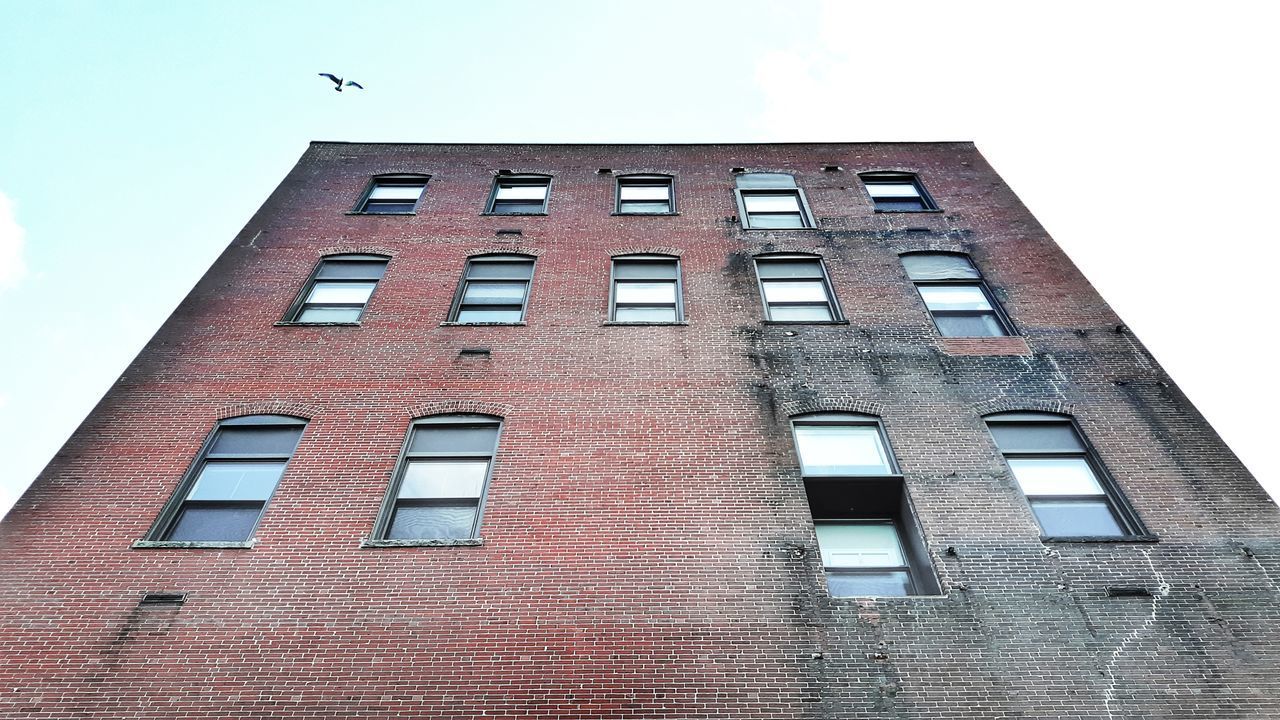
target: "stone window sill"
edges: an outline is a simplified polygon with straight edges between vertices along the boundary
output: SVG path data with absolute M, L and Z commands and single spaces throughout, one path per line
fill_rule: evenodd
M 281 327 L 360 327 L 362 322 L 307 322 L 282 321 L 274 323 L 274 326 Z
M 425 547 L 448 547 L 481 546 L 485 543 L 482 538 L 454 539 L 399 539 L 371 540 L 363 537 L 359 546 L 366 549 L 378 548 Z
M 1147 534 L 1140 535 L 1112 536 L 1041 536 L 1041 541 L 1047 543 L 1155 543 L 1159 542 L 1158 536 Z
M 643 322 L 608 321 L 601 323 L 601 326 L 636 327 L 645 327 L 652 326 L 656 327 L 669 326 L 686 326 L 690 323 L 684 321 L 672 322 Z
M 476 327 L 499 326 L 525 326 L 528 324 L 524 321 L 516 322 L 450 322 L 441 322 L 439 327 Z
M 257 543 L 256 539 L 251 539 L 243 542 L 215 541 L 168 541 L 138 540 L 131 545 L 131 549 L 250 549 Z
M 845 320 L 813 321 L 795 321 L 773 320 L 763 320 L 762 323 L 766 325 L 850 325 L 849 321 Z

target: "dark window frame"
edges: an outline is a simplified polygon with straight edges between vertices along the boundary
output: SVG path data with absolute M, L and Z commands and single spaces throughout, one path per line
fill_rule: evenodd
M 819 255 L 798 253 L 772 253 L 753 256 L 758 289 L 764 312 L 765 322 L 785 324 L 842 324 L 846 322 L 823 257 Z M 766 283 L 782 284 L 788 282 L 811 282 L 821 279 L 827 298 L 826 306 L 831 319 L 823 320 L 789 320 L 777 319 L 773 317 L 772 307 L 817 307 L 819 303 L 785 301 L 769 303 L 765 291 Z M 810 276 L 788 280 L 780 279 L 765 280 L 760 273 L 759 268 L 762 261 L 766 263 L 773 262 L 806 261 L 817 262 L 822 276 Z
M 788 173 L 754 172 L 738 174 L 735 180 L 734 194 L 739 213 L 742 230 L 767 231 L 810 230 L 815 229 L 817 225 L 803 189 L 796 184 L 794 176 Z M 747 209 L 746 196 L 794 196 L 797 200 L 801 227 L 755 227 L 751 221 L 752 215 Z M 767 212 L 763 213 L 757 212 L 756 216 L 773 216 L 790 215 L 794 213 Z M 772 184 L 751 185 L 751 180 L 755 176 L 761 181 Z M 782 184 L 781 178 L 786 178 L 790 184 Z
M 608 322 L 619 324 L 660 325 L 682 324 L 685 320 L 682 269 L 679 256 L 656 254 L 628 254 L 611 257 Z M 630 321 L 617 319 L 617 310 L 619 306 L 617 299 L 618 284 L 656 282 L 651 279 L 621 279 L 617 277 L 617 265 L 619 261 L 641 263 L 664 264 L 674 265 L 674 284 L 675 288 L 674 321 Z M 624 303 L 622 307 L 668 307 L 668 304 L 646 304 Z M 657 282 L 673 282 L 663 280 Z
M 1074 416 L 1041 411 L 1010 411 L 990 414 L 982 417 L 988 432 L 1035 521 L 1041 529 L 1041 539 L 1045 541 L 1107 541 L 1118 542 L 1154 539 L 1123 491 L 1110 472 Z M 1010 458 L 1059 459 L 1080 459 L 1085 462 L 1103 491 L 1102 495 L 1026 495 L 1008 462 Z M 1068 502 L 1102 498 L 1122 532 L 1118 535 L 1051 535 L 1045 532 L 1034 510 L 1035 501 L 1042 499 Z M 1070 428 L 1082 449 L 1077 451 L 1065 451 L 1059 448 L 1041 450 L 1029 449 L 1005 451 L 991 429 L 992 423 L 1006 426 L 1029 425 L 1065 425 Z
M 917 293 L 939 336 L 959 338 L 1000 337 L 1014 337 L 1020 334 L 1003 306 L 995 296 L 981 271 L 968 253 L 949 251 L 913 251 L 899 254 L 899 259 L 909 280 L 915 286 Z M 983 295 L 992 309 L 990 313 L 1004 332 L 1000 335 L 952 335 L 945 333 L 937 321 L 938 316 L 947 317 L 969 317 L 989 314 L 985 311 L 938 311 L 929 307 L 928 302 L 920 288 L 927 286 L 976 287 Z M 943 255 L 964 258 L 977 274 L 978 278 L 920 279 L 912 278 L 902 259 L 911 256 L 926 256 L 928 255 Z
M 871 171 L 858 174 L 865 193 L 874 208 L 874 212 L 881 213 L 939 212 L 940 208 L 926 188 L 917 173 L 901 171 Z M 911 184 L 915 189 L 920 199 L 921 208 L 895 208 L 884 206 L 871 194 L 869 186 L 875 184 Z
M 615 201 L 613 214 L 624 216 L 653 216 L 674 215 L 678 214 L 676 199 L 675 177 L 671 175 L 655 174 L 629 174 L 617 176 L 615 182 Z M 668 210 L 661 212 L 642 212 L 623 210 L 622 190 L 624 185 L 643 186 L 656 186 L 665 185 L 668 192 Z
M 792 438 L 798 469 L 804 484 L 815 540 L 818 525 L 859 525 L 892 523 L 906 566 L 870 566 L 848 567 L 822 565 L 826 577 L 891 572 L 906 572 L 909 591 L 901 597 L 933 596 L 941 594 L 941 587 L 929 557 L 923 529 L 920 525 L 882 418 L 871 414 L 837 411 L 798 415 L 790 418 Z M 840 427 L 871 427 L 875 429 L 890 472 L 862 474 L 805 474 L 805 464 L 796 430 L 799 426 Z M 820 509 L 833 498 L 871 493 L 879 498 L 872 510 L 851 514 L 840 512 L 836 517 Z M 833 595 L 838 598 L 899 597 L 895 595 Z
M 267 414 L 239 416 L 220 420 L 208 434 L 198 452 L 144 538 L 146 542 L 177 545 L 202 544 L 242 546 L 251 543 L 280 483 L 286 476 L 289 464 L 297 452 L 308 424 L 307 420 L 292 416 Z M 251 462 L 281 462 L 283 466 L 276 484 L 267 498 L 261 501 L 232 501 L 188 500 L 189 496 L 209 460 L 220 463 Z M 241 541 L 214 540 L 210 541 L 168 540 L 183 512 L 189 505 L 204 507 L 244 507 L 260 505 L 259 512 L 245 539 Z M 297 440 L 289 455 L 274 453 L 253 453 L 215 454 L 211 452 L 221 431 L 228 427 L 296 427 L 300 429 Z
M 483 215 L 530 216 L 539 216 L 548 214 L 549 203 L 552 192 L 553 176 L 548 174 L 526 173 L 517 174 L 500 174 L 494 177 Z M 498 192 L 502 184 L 507 184 L 515 186 L 544 186 L 545 190 L 540 210 L 503 211 L 498 208 Z
M 478 413 L 459 413 L 425 416 L 411 421 L 396 462 L 392 477 L 381 505 L 370 536 L 374 543 L 392 544 L 399 542 L 410 544 L 454 543 L 461 544 L 478 541 L 492 478 L 506 421 L 500 416 Z M 476 499 L 476 512 L 468 538 L 458 539 L 428 538 L 397 540 L 386 537 L 391 529 L 395 513 L 401 502 L 399 496 L 407 469 L 413 459 L 487 459 L 487 468 L 480 494 Z M 489 454 L 461 452 L 454 453 L 438 452 L 412 452 L 411 448 L 418 428 L 433 427 L 497 427 L 492 450 Z M 432 501 L 419 499 L 408 503 L 417 506 L 429 505 Z M 437 505 L 447 504 L 447 499 Z
M 286 324 L 309 325 L 359 325 L 385 274 L 391 258 L 385 255 L 358 253 L 345 253 L 323 256 L 313 268 L 301 290 L 286 312 L 281 322 Z M 320 278 L 327 261 L 381 263 L 383 267 L 383 274 L 373 281 L 374 286 L 365 302 L 358 305 L 360 312 L 355 321 L 312 322 L 299 319 L 305 310 L 312 307 L 338 307 L 353 308 L 358 306 L 354 303 L 308 303 L 307 300 L 317 282 L 361 284 L 370 282 L 369 278 Z
M 423 198 L 432 175 L 403 173 L 401 174 L 386 174 L 373 176 L 370 180 L 351 214 L 368 215 L 414 215 Z M 377 212 L 368 210 L 372 206 L 406 205 L 406 201 L 381 201 L 372 199 L 373 194 L 380 186 L 416 186 L 422 185 L 418 195 L 409 209 L 390 212 Z
M 486 254 L 468 256 L 451 306 L 447 323 L 463 325 L 518 325 L 525 322 L 531 297 L 533 279 L 536 272 L 537 258 L 531 255 L 516 253 L 486 253 Z M 474 264 L 490 262 L 512 262 L 516 260 L 529 263 L 529 274 L 527 278 L 475 278 L 475 282 L 517 283 L 524 282 L 524 300 L 521 305 L 519 319 L 512 321 L 482 321 L 478 322 L 458 320 L 459 316 L 465 309 L 464 297 L 469 283 L 472 282 L 471 271 Z

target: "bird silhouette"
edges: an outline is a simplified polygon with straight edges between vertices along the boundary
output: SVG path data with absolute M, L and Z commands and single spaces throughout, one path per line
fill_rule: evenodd
M 346 81 L 344 84 L 344 79 L 328 73 L 319 73 L 318 76 L 329 78 L 335 85 L 334 91 L 342 92 L 344 87 L 354 87 L 358 89 L 365 89 L 360 84 L 354 81 Z

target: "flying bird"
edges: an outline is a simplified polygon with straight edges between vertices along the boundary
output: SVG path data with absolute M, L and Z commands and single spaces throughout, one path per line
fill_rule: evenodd
M 354 81 L 348 81 L 344 82 L 343 78 L 336 77 L 335 75 L 327 73 L 319 73 L 318 75 L 330 79 L 335 85 L 334 91 L 342 92 L 344 87 L 354 87 L 358 89 L 365 89 L 360 84 Z

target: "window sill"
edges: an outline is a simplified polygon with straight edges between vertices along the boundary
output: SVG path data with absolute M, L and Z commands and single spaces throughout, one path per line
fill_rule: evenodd
M 410 212 L 388 213 L 375 213 L 365 212 L 349 211 L 343 214 L 350 216 L 388 216 L 395 217 L 412 216 L 417 215 L 416 211 Z
M 512 212 L 508 213 L 490 212 L 483 212 L 479 215 L 484 216 L 508 217 L 517 216 L 535 217 L 538 216 L 547 216 L 549 213 L 545 212 Z
M 845 320 L 813 321 L 798 321 L 766 320 L 760 321 L 766 325 L 850 325 L 849 321 Z
M 639 321 L 635 322 L 619 321 L 607 321 L 600 324 L 603 326 L 628 326 L 635 327 L 658 326 L 686 326 L 690 323 L 684 321 L 672 322 L 649 322 Z
M 360 327 L 362 322 L 305 322 L 282 321 L 274 323 L 274 326 L 281 327 Z
M 826 482 L 830 481 L 841 482 L 854 482 L 866 480 L 903 480 L 905 475 L 899 474 L 876 474 L 872 475 L 802 475 L 801 479 L 805 482 Z
M 1148 534 L 1141 535 L 1109 536 L 1041 536 L 1041 541 L 1047 543 L 1159 543 L 1159 536 Z
M 874 213 L 879 214 L 940 214 L 946 211 L 940 209 L 930 209 L 910 210 L 904 209 L 898 210 L 878 209 L 874 209 Z
M 399 539 L 371 540 L 363 537 L 359 546 L 366 549 L 377 548 L 422 547 L 446 547 L 481 546 L 485 543 L 482 538 L 455 539 Z
M 769 232 L 812 232 L 822 230 L 818 227 L 790 228 L 761 228 L 743 227 L 742 230 L 748 232 L 758 232 L 762 233 Z
M 474 327 L 497 326 L 525 326 L 528 324 L 525 321 L 513 322 L 450 322 L 441 322 L 439 327 Z
M 215 541 L 167 541 L 137 540 L 131 545 L 131 549 L 250 549 L 257 543 L 256 539 L 251 539 L 243 542 Z
M 680 216 L 680 212 L 648 213 L 624 212 L 614 212 L 610 214 L 613 216 L 644 217 Z

